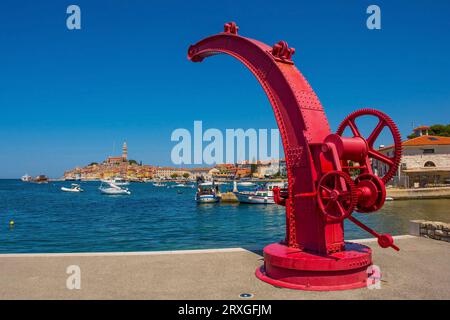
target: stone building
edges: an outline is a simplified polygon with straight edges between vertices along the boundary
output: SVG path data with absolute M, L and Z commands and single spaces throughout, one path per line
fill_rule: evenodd
M 403 152 L 401 163 L 394 181 L 395 185 L 406 187 L 426 187 L 450 185 L 450 137 L 434 136 L 428 134 L 429 127 L 423 126 L 414 129 L 415 137 L 402 142 Z M 373 159 L 372 165 L 376 173 L 380 176 L 384 175 L 390 167 L 385 164 Z M 379 148 L 379 151 L 385 155 L 389 156 L 393 156 L 393 146 Z

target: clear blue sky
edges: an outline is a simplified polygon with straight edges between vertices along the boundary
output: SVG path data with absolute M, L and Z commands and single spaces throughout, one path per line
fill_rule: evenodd
M 170 134 L 176 128 L 192 128 L 194 120 L 202 120 L 205 128 L 275 128 L 276 124 L 269 104 L 262 90 L 249 71 L 231 57 L 219 56 L 196 65 L 185 58 L 188 46 L 204 37 L 221 31 L 225 22 L 236 21 L 240 28 L 240 34 L 272 44 L 282 39 L 297 49 L 294 59 L 297 66 L 307 78 L 322 102 L 333 130 L 348 113 L 361 107 L 376 107 L 388 113 L 397 122 L 404 138 L 410 132 L 412 124 L 450 123 L 450 2 L 445 0 L 427 1 L 372 1 L 357 0 L 335 1 L 267 1 L 105 1 L 2 1 L 0 13 L 0 151 L 0 178 L 43 173 L 53 177 L 61 176 L 65 169 L 103 159 L 112 153 L 114 141 L 118 152 L 124 139 L 128 142 L 130 158 L 157 165 L 170 165 Z M 70 31 L 66 28 L 66 7 L 71 4 L 80 5 L 82 12 L 82 30 Z M 371 31 L 366 28 L 366 7 L 371 4 L 380 5 L 382 12 L 382 30 Z

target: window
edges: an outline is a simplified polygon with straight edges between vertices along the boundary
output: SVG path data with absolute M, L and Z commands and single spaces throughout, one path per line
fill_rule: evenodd
M 435 163 L 431 161 L 427 161 L 424 165 L 424 167 L 436 167 Z
M 434 154 L 435 152 L 435 150 L 433 149 L 423 149 L 423 154 Z

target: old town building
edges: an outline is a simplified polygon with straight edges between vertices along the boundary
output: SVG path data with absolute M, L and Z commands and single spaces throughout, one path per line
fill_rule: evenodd
M 422 126 L 414 129 L 415 137 L 402 142 L 403 152 L 401 164 L 393 181 L 394 185 L 414 188 L 450 185 L 450 137 L 434 136 L 428 134 L 429 127 Z M 384 175 L 390 167 L 374 159 L 372 164 L 375 172 L 380 176 Z M 379 151 L 385 155 L 389 156 L 393 156 L 393 146 L 379 148 Z

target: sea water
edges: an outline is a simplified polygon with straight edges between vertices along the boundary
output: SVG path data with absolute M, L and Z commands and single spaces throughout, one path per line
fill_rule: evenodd
M 285 231 L 285 217 L 284 208 L 276 205 L 257 205 L 228 203 L 206 204 L 197 204 L 194 199 L 196 190 L 189 188 L 178 188 L 155 187 L 150 183 L 133 183 L 128 186 L 132 195 L 120 195 L 116 196 L 102 195 L 98 189 L 100 182 L 81 182 L 81 187 L 86 191 L 81 193 L 70 193 L 59 190 L 63 186 L 70 187 L 70 182 L 50 182 L 46 184 L 25 183 L 19 180 L 0 180 L 0 253 L 97 252 L 124 251 L 148 251 L 238 247 L 253 249 L 284 239 Z M 450 200 L 387 201 L 381 211 L 369 214 L 354 214 L 361 220 L 379 232 L 387 232 L 396 235 L 408 233 L 409 219 L 424 219 L 448 222 L 450 218 L 449 212 Z M 345 225 L 346 239 L 366 238 L 372 236 L 346 220 Z M 13 227 L 8 224 L 11 220 L 15 221 Z

